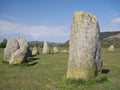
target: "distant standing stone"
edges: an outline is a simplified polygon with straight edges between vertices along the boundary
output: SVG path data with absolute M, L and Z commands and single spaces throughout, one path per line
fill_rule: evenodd
M 108 51 L 114 51 L 114 45 L 111 45 L 108 49 Z
M 53 50 L 54 54 L 57 53 L 59 53 L 58 47 L 54 47 Z
M 100 36 L 100 32 L 98 22 L 96 16 L 93 15 L 82 11 L 80 12 L 75 12 L 73 18 L 73 20 L 71 28 L 71 32 L 69 46 L 70 44 L 69 51 L 69 56 L 67 72 L 67 78 L 82 79 L 89 79 L 93 77 L 99 73 L 101 72 L 102 61 L 101 58 L 101 51 Z
M 49 54 L 50 52 L 49 45 L 47 41 L 45 41 L 43 47 L 43 54 Z
M 38 55 L 39 53 L 39 51 L 37 47 L 34 47 L 32 51 L 32 55 Z

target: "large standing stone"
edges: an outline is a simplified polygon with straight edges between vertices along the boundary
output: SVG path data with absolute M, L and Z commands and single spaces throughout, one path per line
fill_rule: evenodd
M 108 49 L 108 51 L 114 51 L 114 45 L 111 45 Z
M 32 55 L 36 55 L 39 54 L 39 51 L 37 47 L 34 47 L 32 51 Z
M 24 39 L 26 38 L 20 37 L 16 40 L 18 40 L 20 48 L 12 54 L 10 60 L 9 59 L 9 64 L 19 64 L 27 60 L 28 52 L 28 44 L 26 40 Z
M 47 41 L 44 42 L 43 50 L 43 54 L 49 54 L 50 52 L 49 46 Z
M 19 49 L 19 44 L 17 40 L 18 39 L 11 39 L 9 40 L 8 41 L 6 47 L 4 50 L 4 60 L 2 61 L 7 62 L 9 62 L 9 60 L 11 56 L 15 51 Z
M 58 47 L 54 47 L 53 50 L 54 54 L 59 52 Z
M 69 45 L 70 43 L 69 52 L 69 56 L 67 72 L 67 78 L 71 78 L 78 79 L 78 78 L 83 79 L 88 79 L 93 77 L 98 74 L 101 70 L 102 63 L 101 56 L 101 50 L 100 37 L 99 33 L 100 33 L 98 22 L 96 16 L 93 15 L 85 12 L 80 11 L 82 12 L 76 12 L 74 13 L 72 25 L 71 30 L 70 40 Z

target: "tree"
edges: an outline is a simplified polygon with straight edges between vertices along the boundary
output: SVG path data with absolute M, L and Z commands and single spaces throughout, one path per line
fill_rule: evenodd
M 0 48 L 5 48 L 7 43 L 7 39 L 3 39 L 3 40 L 0 44 Z

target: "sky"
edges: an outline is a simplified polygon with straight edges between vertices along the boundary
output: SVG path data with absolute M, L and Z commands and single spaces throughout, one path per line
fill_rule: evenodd
M 110 31 L 120 31 L 120 0 L 0 0 L 0 39 L 7 38 L 5 39 L 18 38 L 16 37 L 24 36 L 28 41 L 32 41 L 36 40 L 40 41 L 59 42 L 64 42 L 68 40 L 70 36 L 70 29 L 72 21 L 72 18 L 75 11 L 84 11 L 92 14 L 96 16 L 99 22 L 100 30 L 101 32 Z

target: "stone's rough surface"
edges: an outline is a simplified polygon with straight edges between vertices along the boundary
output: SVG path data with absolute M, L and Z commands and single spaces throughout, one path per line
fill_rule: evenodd
M 26 38 L 20 37 L 16 40 L 18 40 L 20 48 L 12 54 L 10 60 L 9 59 L 9 64 L 19 64 L 27 60 L 28 52 L 28 44 L 26 40 L 24 39 Z
M 36 55 L 39 54 L 39 51 L 37 47 L 34 47 L 32 51 L 32 55 Z
M 26 48 L 27 47 L 28 49 L 28 44 L 27 40 L 23 37 L 20 37 L 16 40 L 18 40 L 20 48 Z
M 50 52 L 49 46 L 47 41 L 44 42 L 43 50 L 43 54 L 49 54 Z
M 29 49 L 27 41 L 22 37 L 17 38 L 19 39 L 12 39 L 7 42 L 7 45 L 5 49 L 4 50 L 4 60 L 5 62 L 9 62 L 9 64 L 19 64 L 25 61 L 26 60 L 27 60 L 28 53 L 28 49 Z
M 19 49 L 15 52 L 13 53 L 9 61 L 9 64 L 19 64 L 27 60 L 27 48 L 22 48 L 20 49 Z
M 10 39 L 7 43 L 6 48 L 4 50 L 4 60 L 2 61 L 7 62 L 9 62 L 9 60 L 12 54 L 13 53 L 17 50 L 19 49 L 19 44 L 17 40 L 18 39 Z
M 108 49 L 108 51 L 114 51 L 114 45 L 111 45 Z
M 70 40 L 69 45 L 70 43 L 69 52 L 69 56 L 67 72 L 67 78 L 71 78 L 78 79 L 78 78 L 83 79 L 89 79 L 100 73 L 101 71 L 102 62 L 101 57 L 101 46 L 99 37 L 100 37 L 99 33 L 100 33 L 98 22 L 96 17 L 88 13 L 84 12 L 80 11 L 82 12 L 76 12 L 74 13 L 72 25 L 71 30 Z
M 54 47 L 53 50 L 54 53 L 59 53 L 58 47 Z

